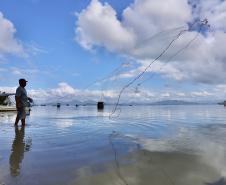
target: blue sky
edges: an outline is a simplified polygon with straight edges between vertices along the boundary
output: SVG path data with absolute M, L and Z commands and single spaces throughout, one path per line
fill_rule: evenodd
M 67 4 L 63 1 L 58 1 L 53 3 L 53 1 L 31 1 L 25 0 L 20 2 L 16 1 L 5 1 L 1 2 L 1 10 L 4 14 L 4 16 L 12 22 L 17 31 L 15 36 L 21 40 L 27 45 L 33 45 L 41 50 L 37 54 L 29 57 L 28 62 L 26 59 L 13 56 L 9 56 L 8 62 L 4 67 L 13 67 L 21 69 L 32 69 L 39 70 L 38 74 L 33 74 L 28 76 L 29 79 L 33 88 L 50 88 L 56 86 L 59 82 L 66 81 L 72 85 L 77 86 L 82 88 L 87 83 L 99 76 L 102 71 L 110 70 L 115 65 L 110 63 L 112 57 L 107 53 L 103 53 L 100 58 L 98 54 L 94 54 L 84 50 L 74 40 L 74 29 L 76 18 L 74 14 L 87 6 L 88 1 L 80 0 L 82 1 L 67 1 Z M 13 85 L 17 85 L 17 77 L 8 79 L 11 81 L 2 81 L 1 83 L 6 86 Z M 101 71 L 95 61 L 101 62 L 104 60 L 108 60 L 107 66 L 106 63 L 101 64 Z
M 45 98 L 57 96 L 62 97 L 66 96 L 71 99 L 98 99 L 103 92 L 107 99 L 115 99 L 120 89 L 138 75 L 165 47 L 180 30 L 173 29 L 179 26 L 186 26 L 194 20 L 208 18 L 211 28 L 206 35 L 200 33 L 197 40 L 185 51 L 166 64 L 168 58 L 185 45 L 197 34 L 197 29 L 191 30 L 187 33 L 171 48 L 167 54 L 142 76 L 141 81 L 154 73 L 154 77 L 139 87 L 139 92 L 134 93 L 137 82 L 132 85 L 124 95 L 131 100 L 152 101 L 163 99 L 176 99 L 205 101 L 223 99 L 226 91 L 224 69 L 226 69 L 226 57 L 219 47 L 226 44 L 226 29 L 225 18 L 226 2 L 215 0 L 200 1 L 192 0 L 169 0 L 157 2 L 153 0 L 126 0 L 122 1 L 110 0 L 61 0 L 57 1 L 49 0 L 2 0 L 0 4 L 0 47 L 0 91 L 13 91 L 17 85 L 18 79 L 23 77 L 29 80 L 28 89 L 33 96 L 40 100 Z M 117 73 L 102 82 L 94 84 L 85 89 L 89 84 L 107 76 L 120 65 L 123 65 Z M 156 34 L 154 39 L 147 39 Z M 163 31 L 165 34 L 157 34 Z

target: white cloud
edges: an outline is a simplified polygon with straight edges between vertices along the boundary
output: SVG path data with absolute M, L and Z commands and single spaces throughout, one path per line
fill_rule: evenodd
M 69 95 L 74 95 L 76 92 L 76 90 L 72 87 L 66 83 L 64 82 L 62 82 L 58 84 L 58 88 L 54 89 L 50 91 L 52 95 L 58 96 L 62 96 L 63 97 Z
M 15 75 L 22 76 L 24 75 L 22 71 L 20 69 L 16 68 L 12 68 L 11 71 L 11 73 Z
M 95 46 L 100 46 L 105 48 L 118 54 L 123 54 L 133 58 L 140 64 L 140 67 L 119 75 L 122 77 L 132 78 L 136 75 L 165 49 L 170 42 L 180 31 L 180 29 L 171 29 L 180 26 L 185 26 L 197 17 L 202 18 L 207 18 L 215 31 L 204 36 L 196 31 L 190 31 L 181 36 L 172 46 L 162 58 L 154 65 L 159 66 L 169 62 L 160 71 L 155 67 L 147 71 L 151 72 L 152 70 L 165 76 L 177 80 L 184 80 L 207 84 L 219 84 L 223 83 L 226 76 L 225 70 L 226 68 L 226 53 L 223 48 L 226 48 L 226 33 L 222 30 L 225 30 L 226 23 L 225 19 L 226 5 L 226 1 L 211 0 L 196 2 L 200 11 L 196 11 L 188 4 L 187 0 L 168 0 L 164 1 L 146 0 L 137 0 L 123 11 L 121 20 L 117 19 L 116 12 L 109 4 L 102 4 L 97 0 L 92 0 L 88 7 L 78 14 L 77 29 L 76 35 L 80 44 L 86 48 L 91 48 Z M 197 37 L 197 39 L 170 61 L 167 60 L 173 55 L 186 46 L 190 41 Z M 142 61 L 146 61 L 145 65 Z
M 17 87 L 6 87 L 2 86 L 1 88 L 0 86 L 0 92 L 13 93 L 15 93 Z
M 36 43 L 37 42 L 31 41 L 33 42 L 24 44 L 26 48 L 26 53 L 30 53 L 29 54 L 34 56 L 41 53 L 44 54 L 42 53 L 47 54 L 48 52 L 49 51 L 45 48 L 43 48 Z
M 44 71 L 40 71 L 37 69 L 33 68 L 29 68 L 23 69 L 15 67 L 11 67 L 9 68 L 5 68 L 5 70 L 3 70 L 9 74 L 11 74 L 11 76 L 14 75 L 20 78 L 24 78 L 28 79 L 32 76 L 38 73 L 44 73 Z
M 226 93 L 226 85 L 217 85 L 215 89 L 216 92 L 219 92 Z
M 20 56 L 24 56 L 26 55 L 23 47 L 20 41 L 15 38 L 16 29 L 15 28 L 12 22 L 7 19 L 4 17 L 2 12 L 0 12 L 0 55 L 9 54 L 14 54 Z
M 112 51 L 121 51 L 125 48 L 132 47 L 134 42 L 134 35 L 130 30 L 123 26 L 123 23 L 117 20 L 116 13 L 114 9 L 110 5 L 106 4 L 102 5 L 98 0 L 92 0 L 89 6 L 78 15 L 78 19 L 76 27 L 76 38 L 78 41 L 84 48 L 91 49 L 93 45 L 103 46 Z
M 168 0 L 164 1 L 146 0 L 135 0 L 134 4 L 131 5 L 124 10 L 123 15 L 125 24 L 133 30 L 139 37 L 139 41 L 149 37 L 155 33 L 167 29 L 177 27 L 182 25 L 191 18 L 191 11 L 189 5 L 187 4 L 187 0 Z
M 212 96 L 213 94 L 206 91 L 200 91 L 202 92 L 198 91 L 200 92 L 191 92 L 191 95 L 197 97 L 201 96 L 200 97 Z

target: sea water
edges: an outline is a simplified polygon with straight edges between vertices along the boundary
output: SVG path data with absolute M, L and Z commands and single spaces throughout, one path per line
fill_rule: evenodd
M 95 185 L 193 185 L 225 185 L 226 167 L 226 109 L 219 105 L 169 105 L 167 106 L 122 106 L 113 116 L 109 117 L 113 108 L 107 105 L 104 110 L 98 112 L 95 106 L 62 106 L 58 109 L 52 106 L 40 107 L 32 107 L 31 115 L 27 117 L 27 127 L 14 127 L 15 113 L 0 113 L 0 185 Z

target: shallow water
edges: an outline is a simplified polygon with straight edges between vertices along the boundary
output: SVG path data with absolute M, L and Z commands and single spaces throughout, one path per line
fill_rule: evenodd
M 33 107 L 31 114 L 27 119 L 27 127 L 13 127 L 15 113 L 0 113 L 0 185 L 52 185 L 94 185 L 172 185 L 225 185 L 226 167 L 226 108 L 217 105 L 203 106 L 181 106 L 122 106 L 120 114 L 109 120 L 109 116 L 113 107 L 106 107 L 103 112 L 98 112 L 95 106 L 76 107 L 72 106 L 57 108 L 52 106 L 42 107 Z

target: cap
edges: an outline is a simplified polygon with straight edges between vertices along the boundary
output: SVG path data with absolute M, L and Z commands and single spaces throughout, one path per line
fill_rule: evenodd
M 28 82 L 28 81 L 22 78 L 23 79 L 19 79 L 19 83 L 24 82 Z

